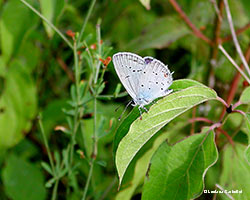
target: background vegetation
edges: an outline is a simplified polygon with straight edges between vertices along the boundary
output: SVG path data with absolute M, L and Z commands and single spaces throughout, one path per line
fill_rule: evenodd
M 246 0 L 181 0 L 175 1 L 151 0 L 113 0 L 97 1 L 77 0 L 71 1 L 65 0 L 0 0 L 0 166 L 0 199 L 26 200 L 63 199 L 154 199 L 157 195 L 157 199 L 250 199 L 250 156 L 248 136 L 250 137 L 250 116 L 249 112 L 250 96 L 250 76 L 248 64 L 250 57 L 250 3 Z M 149 113 L 143 115 L 143 120 L 138 120 L 139 113 L 137 107 L 124 115 L 121 123 L 118 118 L 130 98 L 120 83 L 109 57 L 120 51 L 134 52 L 142 56 L 150 55 L 169 65 L 175 81 L 171 87 L 175 92 L 151 107 Z M 203 182 L 206 190 L 243 190 L 243 194 L 202 194 Z M 170 99 L 174 100 L 172 113 L 168 112 Z M 233 39 L 231 32 L 235 29 L 238 40 Z M 172 169 L 170 165 L 179 166 L 180 162 L 184 168 Z M 158 127 L 147 135 L 154 124 Z M 185 101 L 180 98 L 184 95 L 190 95 Z M 234 60 L 228 61 L 227 52 Z M 159 111 L 166 111 L 166 115 L 161 115 Z M 176 110 L 182 104 L 182 111 Z M 183 173 L 183 179 L 177 177 Z M 122 107 L 116 112 L 118 106 Z

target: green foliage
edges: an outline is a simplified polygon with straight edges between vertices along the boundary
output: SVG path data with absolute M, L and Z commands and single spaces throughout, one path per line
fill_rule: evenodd
M 183 141 L 173 146 L 169 146 L 167 143 L 163 143 L 155 153 L 152 158 L 151 163 L 149 166 L 149 173 L 145 180 L 142 199 L 174 199 L 194 199 L 202 193 L 204 186 L 203 181 L 207 169 L 215 163 L 217 159 L 217 150 L 214 141 L 214 132 L 207 130 L 207 133 L 203 133 L 191 136 Z
M 243 78 L 237 78 L 237 72 L 231 63 L 216 46 L 219 42 L 238 64 L 242 62 L 230 37 L 231 31 L 228 24 L 225 8 L 219 3 L 226 0 L 211 1 L 205 0 L 152 1 L 148 0 L 107 1 L 23 0 L 0 0 L 0 199 L 53 199 L 108 199 L 126 200 L 133 199 L 221 199 L 250 199 L 249 186 L 250 140 L 250 90 Z M 118 78 L 110 59 L 114 52 L 130 51 L 143 56 L 153 56 L 165 63 L 173 74 L 174 81 L 170 87 L 173 91 L 170 95 L 157 99 L 150 105 L 146 105 L 150 112 L 142 114 L 142 120 L 137 106 L 123 114 L 121 123 L 118 119 L 123 111 L 127 101 L 131 100 Z M 249 53 L 249 2 L 245 0 L 238 1 L 228 0 L 234 26 L 236 30 L 244 28 L 236 32 L 243 54 Z M 242 190 L 244 193 L 222 194 L 202 193 L 203 188 L 207 191 L 218 190 Z M 219 20 L 217 7 L 222 10 L 222 21 Z M 173 7 L 175 1 L 179 6 L 179 10 Z M 114 111 L 121 106 L 119 111 Z
M 6 189 L 6 193 L 8 197 L 14 200 L 23 200 L 27 199 L 34 200 L 44 200 L 46 196 L 46 191 L 44 185 L 44 178 L 42 173 L 37 165 L 29 162 L 13 154 L 11 154 L 6 160 L 6 165 L 3 169 L 2 175 L 3 181 L 4 184 Z
M 134 121 L 130 128 L 128 133 L 122 140 L 119 144 L 116 154 L 116 164 L 119 176 L 120 183 L 121 183 L 126 170 L 129 164 L 133 158 L 142 146 L 156 133 L 165 125 L 178 116 L 184 112 L 188 110 L 194 106 L 206 101 L 216 99 L 216 93 L 210 89 L 204 86 L 194 86 L 171 94 L 159 101 L 149 109 L 151 110 L 146 114 L 142 115 L 143 120 L 138 119 Z

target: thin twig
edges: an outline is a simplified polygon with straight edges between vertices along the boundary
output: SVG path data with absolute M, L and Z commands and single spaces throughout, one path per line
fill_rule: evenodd
M 221 30 L 222 18 L 222 14 L 224 6 L 223 0 L 219 0 L 219 9 L 216 2 L 211 0 L 213 4 L 215 4 L 218 10 L 217 11 L 217 16 L 215 20 L 215 24 L 214 38 L 213 40 L 214 46 L 213 46 L 211 55 L 210 62 L 211 67 L 209 67 L 210 73 L 209 71 L 209 75 L 208 84 L 210 88 L 213 88 L 215 83 L 214 70 L 215 66 L 216 68 L 217 62 L 218 48 L 217 48 L 220 43 L 221 38 L 220 37 Z
M 228 59 L 239 72 L 245 79 L 250 85 L 250 80 L 247 76 L 240 68 L 236 63 L 226 51 L 221 45 L 218 46 L 219 48 Z
M 46 18 L 40 13 L 32 6 L 27 2 L 24 0 L 19 0 L 29 8 L 36 14 L 46 22 L 57 34 L 58 32 L 59 37 L 60 35 L 61 37 L 68 45 L 72 50 L 73 48 L 73 46 L 69 40 L 63 35 L 61 31 L 60 31 Z
M 241 28 L 240 28 L 236 30 L 236 35 L 238 35 L 243 32 L 249 28 L 250 28 L 250 23 L 247 24 Z M 221 41 L 222 43 L 228 41 L 232 39 L 232 35 L 231 34 L 221 39 Z
M 83 25 L 81 29 L 80 34 L 77 40 L 77 44 L 80 44 L 84 31 L 90 16 L 94 7 L 96 0 L 92 0 L 91 4 L 89 8 L 85 19 Z
M 179 14 L 180 16 L 191 29 L 195 35 L 199 38 L 200 38 L 207 43 L 211 45 L 213 45 L 213 42 L 207 37 L 197 28 L 195 26 L 190 20 L 185 13 L 178 4 L 175 0 L 169 0 L 169 1 L 174 8 Z
M 62 58 L 58 57 L 56 59 L 59 65 L 66 73 L 69 79 L 74 82 L 74 76 L 72 72 L 68 67 L 64 61 L 63 62 Z
M 220 10 L 217 4 L 216 0 L 210 0 L 214 7 L 215 11 L 217 15 L 217 17 L 222 23 L 222 19 L 221 8 Z
M 239 55 L 246 70 L 249 76 L 250 76 L 250 69 L 245 58 L 243 54 L 240 46 L 235 32 L 233 23 L 231 14 L 228 2 L 228 0 L 224 0 L 225 8 L 227 15 L 228 21 L 230 28 L 232 36 L 234 43 L 234 44 Z
M 232 102 L 235 96 L 241 76 L 240 72 L 237 72 L 231 84 L 230 91 L 228 92 L 228 96 L 226 101 L 229 106 Z M 245 57 L 247 61 L 247 63 L 250 59 L 250 42 L 248 46 L 248 47 L 245 53 Z M 224 108 L 220 116 L 220 118 L 221 120 L 226 110 L 226 108 Z M 244 67 L 242 63 L 239 68 L 243 70 Z M 232 109 L 236 108 L 235 107 L 234 108 L 235 104 Z
M 215 123 L 214 122 L 207 118 L 201 117 L 195 117 L 197 118 L 193 118 L 188 121 L 191 123 L 198 121 L 205 122 L 211 124 Z
M 101 32 L 100 30 L 101 20 L 98 20 L 96 27 L 97 40 L 98 46 L 98 50 L 99 58 L 102 54 L 102 51 L 101 44 L 102 46 L 101 41 Z M 101 64 L 101 60 L 100 62 L 99 60 L 96 68 L 96 72 L 94 82 L 95 85 L 97 82 L 98 77 Z
M 216 184 L 216 187 L 220 189 L 220 190 L 224 192 L 224 193 L 229 199 L 234 200 L 234 198 L 225 191 L 222 187 L 223 186 L 221 186 L 218 184 Z
M 224 130 L 220 127 L 218 127 L 217 130 L 223 134 L 224 135 L 225 135 L 231 145 L 234 146 L 234 143 L 230 135 Z

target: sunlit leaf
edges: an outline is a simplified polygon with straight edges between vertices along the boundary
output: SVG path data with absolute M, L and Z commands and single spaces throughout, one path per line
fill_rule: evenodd
M 202 193 L 204 186 L 204 177 L 207 170 L 210 167 L 217 161 L 217 149 L 214 140 L 214 132 L 209 131 L 204 133 L 193 135 L 181 142 L 171 146 L 166 143 L 163 143 L 154 155 L 149 169 L 149 174 L 146 178 L 143 190 L 142 197 L 143 200 L 147 200 L 156 199 L 160 200 L 171 199 L 193 199 L 197 197 Z
M 137 153 L 148 140 L 164 126 L 172 120 L 178 116 L 196 105 L 206 101 L 216 99 L 217 96 L 215 92 L 209 88 L 202 86 L 194 86 L 171 94 L 164 98 L 158 101 L 158 103 L 153 105 L 150 109 L 148 113 L 142 115 L 142 120 L 137 119 L 130 127 L 128 134 L 124 137 L 120 143 L 116 152 L 116 164 L 118 172 L 120 184 L 122 180 L 127 168 L 134 157 Z
M 248 146 L 245 151 L 245 157 L 249 164 L 250 164 L 250 113 L 246 113 L 245 122 L 247 127 L 248 139 Z
M 240 100 L 242 103 L 246 104 L 250 103 L 250 87 L 246 87 L 248 88 L 245 88 L 241 95 Z
M 229 191 L 234 190 L 234 191 L 238 190 L 238 191 L 242 190 L 242 193 L 231 193 L 230 195 L 236 200 L 249 200 L 250 196 L 250 189 L 249 191 L 250 185 L 250 167 L 249 163 L 245 160 L 244 156 L 244 152 L 246 147 L 244 145 L 237 143 L 236 142 L 234 148 L 229 144 L 224 148 L 222 166 L 222 170 L 220 178 L 220 184 L 225 190 Z M 223 194 L 221 194 L 222 199 L 229 199 Z

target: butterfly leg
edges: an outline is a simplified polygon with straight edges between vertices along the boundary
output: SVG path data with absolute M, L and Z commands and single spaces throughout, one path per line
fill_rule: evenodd
M 140 105 L 138 108 L 140 113 L 140 120 L 142 120 L 142 113 Z
M 148 114 L 148 109 L 146 107 L 142 106 L 142 107 Z
M 166 90 L 164 96 L 165 96 L 171 93 L 172 92 L 174 91 L 171 89 L 170 90 Z

